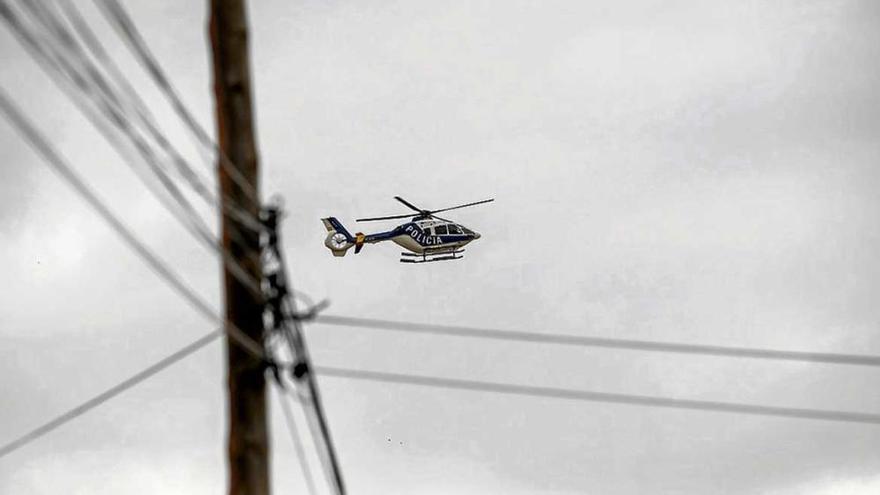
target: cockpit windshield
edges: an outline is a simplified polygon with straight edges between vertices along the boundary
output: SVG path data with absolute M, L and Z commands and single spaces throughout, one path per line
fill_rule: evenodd
M 457 225 L 451 223 L 448 227 L 450 235 L 451 234 L 462 234 L 461 228 Z

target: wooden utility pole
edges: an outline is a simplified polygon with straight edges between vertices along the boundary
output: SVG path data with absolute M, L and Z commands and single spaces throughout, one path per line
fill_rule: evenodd
M 231 209 L 243 210 L 258 218 L 259 206 L 255 200 L 257 196 L 258 165 L 252 109 L 247 24 L 244 0 L 211 0 L 210 33 L 212 43 L 216 108 L 217 133 L 223 156 L 218 157 L 218 173 L 223 206 L 222 245 L 255 281 L 261 278 L 259 233 L 245 228 L 227 213 Z M 268 444 L 264 363 L 227 338 L 228 376 L 228 462 L 230 495 L 263 495 L 269 493 Z M 263 304 L 224 266 L 225 309 L 227 320 L 257 342 L 263 342 Z M 242 187 L 248 183 L 254 187 Z M 230 176 L 229 168 L 235 169 Z

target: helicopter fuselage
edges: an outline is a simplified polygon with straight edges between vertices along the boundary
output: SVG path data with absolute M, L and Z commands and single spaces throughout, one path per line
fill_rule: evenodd
M 480 237 L 479 234 L 454 223 L 433 221 L 425 222 L 416 221 L 401 225 L 392 230 L 390 239 L 398 245 L 411 252 L 421 254 L 427 251 L 451 251 L 464 246 L 470 242 Z
M 356 219 L 357 222 L 375 221 L 410 218 L 409 222 L 400 225 L 389 231 L 370 234 L 359 232 L 353 235 L 348 232 L 338 219 L 334 217 L 323 218 L 322 221 L 327 231 L 327 236 L 324 243 L 335 257 L 343 257 L 352 246 L 355 254 L 359 253 L 365 244 L 373 244 L 390 240 L 409 252 L 401 253 L 401 262 L 414 263 L 461 259 L 462 247 L 473 241 L 480 238 L 480 234 L 454 222 L 435 215 L 437 213 L 488 203 L 495 199 L 489 199 L 436 210 L 420 209 L 397 195 L 395 199 L 417 213 L 417 215 L 407 214 Z
M 366 244 L 373 244 L 385 241 L 391 241 L 408 251 L 417 254 L 436 254 L 456 251 L 476 239 L 480 238 L 480 234 L 456 223 L 431 219 L 416 218 L 389 231 L 369 234 L 360 234 L 351 235 L 335 217 L 329 217 L 324 220 L 328 233 L 328 238 L 325 244 L 338 256 L 342 256 L 349 247 Z M 342 234 L 338 244 L 334 246 L 330 240 L 337 234 Z

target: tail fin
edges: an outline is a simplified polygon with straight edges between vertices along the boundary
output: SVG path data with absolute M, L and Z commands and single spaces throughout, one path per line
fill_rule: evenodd
M 334 217 L 323 218 L 322 221 L 328 232 L 337 232 L 343 234 L 348 242 L 354 242 L 355 240 L 351 235 L 339 221 Z
M 325 246 L 330 249 L 334 256 L 342 258 L 349 249 L 357 244 L 356 252 L 360 252 L 360 247 L 363 242 L 363 234 L 358 234 L 357 239 L 353 237 L 335 217 L 328 217 L 321 220 L 328 232 L 325 241 Z

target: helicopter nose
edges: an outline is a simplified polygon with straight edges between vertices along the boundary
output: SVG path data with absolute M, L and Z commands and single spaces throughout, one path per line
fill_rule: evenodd
M 479 239 L 481 236 L 482 235 L 474 231 L 473 236 L 474 240 Z

